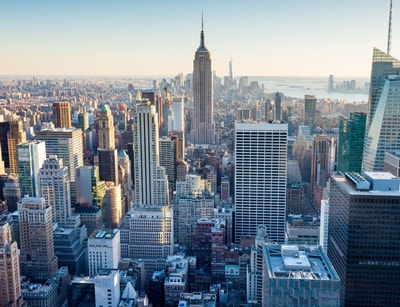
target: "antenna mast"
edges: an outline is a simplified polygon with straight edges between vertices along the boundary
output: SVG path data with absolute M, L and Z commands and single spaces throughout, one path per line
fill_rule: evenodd
M 392 0 L 390 0 L 390 7 L 389 24 L 388 35 L 387 50 L 387 54 L 389 54 L 390 56 L 391 50 L 391 35 L 392 13 Z

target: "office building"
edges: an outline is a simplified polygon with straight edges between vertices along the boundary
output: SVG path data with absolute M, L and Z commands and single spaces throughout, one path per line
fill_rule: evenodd
M 115 269 L 103 269 L 94 277 L 95 289 L 95 303 L 96 301 L 95 307 L 113 307 L 118 306 L 120 298 L 120 274 L 119 270 Z
M 9 161 L 9 173 L 18 173 L 17 152 L 17 144 L 26 142 L 26 132 L 24 131 L 23 124 L 22 120 L 19 118 L 15 118 L 9 122 L 9 126 L 10 124 L 10 129 L 7 134 L 8 155 Z
M 40 195 L 39 190 L 38 179 L 39 171 L 43 164 L 46 158 L 46 146 L 45 142 L 39 141 L 28 141 L 17 145 L 18 172 L 19 176 L 19 185 L 22 197 L 26 196 L 37 197 Z
M 311 134 L 312 132 L 313 134 L 316 127 L 316 97 L 312 95 L 305 95 L 304 102 L 304 125 L 310 127 Z
M 213 293 L 192 292 L 194 293 L 181 293 L 180 298 L 178 306 L 197 307 L 216 307 L 218 299 L 217 298 L 217 294 Z
M 0 276 L 1 280 L 0 293 L 0 301 L 2 306 L 18 307 L 22 306 L 22 298 L 20 276 L 20 271 L 18 247 L 16 242 L 11 239 L 11 229 L 7 221 L 5 216 L 2 216 L 0 222 Z
M 79 236 L 77 229 L 73 228 L 68 228 L 58 227 L 53 231 L 54 249 L 55 254 L 57 257 L 59 266 L 68 268 L 68 273 L 72 275 L 80 275 L 82 274 L 87 275 L 87 270 L 86 266 L 87 258 L 87 252 L 86 245 L 87 244 L 83 245 Z
M 399 151 L 385 152 L 384 166 L 384 170 L 385 172 L 389 172 L 393 175 L 397 177 L 400 177 L 400 149 Z
M 328 241 L 329 227 L 328 229 L 329 223 L 329 200 L 322 199 L 321 202 L 320 224 L 319 244 L 324 250 L 327 255 L 328 252 Z
M 128 155 L 125 151 L 119 151 L 118 156 L 118 167 L 119 181 L 121 186 L 122 210 L 122 216 L 126 215 L 126 212 L 130 210 L 132 205 L 132 190 L 131 167 L 131 161 Z
M 275 95 L 275 102 L 274 109 L 275 113 L 274 120 L 282 120 L 282 94 L 279 92 L 278 91 Z
M 246 287 L 247 301 L 262 303 L 263 277 L 263 265 L 264 247 L 268 244 L 272 244 L 267 235 L 267 229 L 265 225 L 257 225 L 257 234 L 255 237 L 254 244 L 251 248 L 249 265 L 247 266 L 246 279 Z
M 81 166 L 76 169 L 76 202 L 84 206 L 96 206 L 101 208 L 103 199 L 105 194 L 105 182 L 100 179 L 99 170 L 99 166 Z
M 239 244 L 242 237 L 255 236 L 256 232 L 254 225 L 265 225 L 267 229 L 267 234 L 270 239 L 278 243 L 284 243 L 285 237 L 286 198 L 287 156 L 287 124 L 282 122 L 236 122 L 235 129 L 235 151 L 236 155 L 235 174 L 235 201 L 236 211 L 235 234 L 235 242 Z
M 339 135 L 337 157 L 337 171 L 343 174 L 347 172 L 361 172 L 362 162 L 361 158 L 363 154 L 365 132 L 366 120 L 366 113 L 350 113 L 349 118 L 347 119 L 341 119 L 339 123 Z
M 63 161 L 54 155 L 50 155 L 48 159 L 45 160 L 39 171 L 38 179 L 39 191 L 39 196 L 44 198 L 47 206 L 51 206 L 53 211 L 53 221 L 57 223 L 61 226 L 65 226 L 72 213 L 70 195 L 70 186 L 67 168 L 63 166 Z
M 88 239 L 88 256 L 89 272 L 89 276 L 94 276 L 98 274 L 102 269 L 117 269 L 120 259 L 120 232 L 117 228 L 113 230 L 100 230 L 94 231 Z
M 400 150 L 400 101 L 398 98 L 398 92 L 400 89 L 400 74 L 392 75 L 380 76 L 383 80 L 376 86 L 380 87 L 379 97 L 376 101 L 375 107 L 371 105 L 368 115 L 367 122 L 367 128 L 365 136 L 363 162 L 362 171 L 383 171 L 384 167 L 384 157 L 386 151 L 391 151 Z M 370 91 L 370 105 L 374 102 L 372 96 L 374 92 Z M 372 87 L 372 75 L 371 77 L 371 89 Z
M 103 222 L 106 228 L 110 228 L 111 229 L 120 227 L 122 216 L 121 188 L 120 184 L 116 185 L 112 182 L 106 182 L 105 189 L 105 195 L 103 199 L 102 210 Z
M 329 220 L 328 255 L 340 278 L 342 285 L 342 306 L 394 306 L 399 304 L 400 292 L 400 235 L 400 223 L 400 193 L 399 189 L 400 179 L 389 173 L 379 172 L 367 172 L 362 176 L 356 173 L 347 173 L 343 176 L 332 176 L 330 187 L 329 202 Z
M 311 189 L 313 197 L 314 204 L 316 208 L 319 208 L 323 193 L 323 189 L 324 189 L 329 178 L 332 166 L 332 161 L 331 157 L 332 153 L 331 149 L 332 145 L 331 139 L 325 135 L 315 135 L 313 142 L 312 152 L 311 171 Z
M 118 156 L 117 151 L 115 148 L 114 123 L 113 116 L 110 109 L 107 105 L 103 105 L 98 115 L 97 124 L 98 147 L 97 151 L 98 155 L 98 162 L 101 180 L 114 182 L 117 185 L 119 181 L 118 174 Z
M 158 118 L 154 105 L 150 105 L 149 101 L 144 101 L 136 106 L 134 143 L 135 147 L 134 163 L 135 187 L 135 203 L 164 206 L 168 204 L 169 200 L 168 191 L 168 178 L 165 172 L 165 168 L 160 166 L 159 161 Z
M 79 127 L 82 131 L 86 131 L 89 127 L 89 117 L 87 112 L 85 111 L 84 111 L 78 114 L 78 129 Z
M 44 198 L 34 197 L 24 197 L 20 202 L 18 207 L 19 219 L 20 247 L 20 260 L 21 274 L 29 278 L 46 279 L 53 277 L 58 269 L 58 261 L 54 252 L 52 207 L 46 203 Z
M 18 202 L 21 198 L 21 192 L 19 186 L 19 179 L 18 174 L 10 174 L 7 180 L 4 185 L 3 190 L 3 194 L 5 202 L 6 200 L 8 211 L 9 213 L 16 211 L 18 208 Z
M 46 145 L 46 153 L 48 156 L 55 155 L 63 161 L 63 165 L 67 167 L 70 182 L 71 202 L 74 205 L 76 201 L 75 176 L 75 169 L 83 165 L 83 149 L 82 132 L 80 129 L 72 128 L 54 128 L 54 126 L 48 125 L 43 125 L 40 131 L 36 132 L 36 138 L 39 140 L 45 141 Z
M 72 128 L 71 114 L 70 103 L 68 102 L 54 102 L 52 106 L 53 115 L 52 116 L 52 122 L 54 123 L 54 127 L 57 128 Z
M 173 256 L 169 256 L 166 261 L 166 271 L 167 275 L 164 282 L 164 306 L 169 307 L 174 307 L 178 306 L 179 301 L 181 293 L 187 292 L 189 288 L 189 264 L 188 259 L 180 255 L 175 255 Z
M 176 174 L 176 166 L 177 160 L 176 153 L 177 149 L 176 147 L 177 143 L 172 139 L 167 137 L 159 138 L 159 145 L 160 157 L 159 162 L 161 166 L 165 168 L 168 180 L 168 185 L 171 191 L 175 190 Z
M 184 104 L 183 97 L 173 97 L 172 99 L 173 119 L 172 131 L 176 131 L 185 132 L 185 121 Z
M 10 167 L 9 161 L 8 144 L 8 133 L 10 130 L 10 122 L 0 122 L 0 143 L 1 155 L 5 164 L 5 167 L 6 169 Z
M 200 38 L 200 45 L 195 54 L 195 58 L 193 64 L 193 122 L 190 134 L 191 138 L 190 140 L 192 144 L 215 144 L 215 131 L 213 113 L 213 101 L 212 78 L 212 74 L 210 53 L 205 46 L 203 23 Z
M 266 245 L 263 250 L 264 254 L 263 277 L 262 306 L 340 306 L 340 291 L 341 287 L 339 278 L 328 258 L 323 251 L 321 247 L 311 248 L 303 248 L 296 245 Z
M 136 206 L 125 215 L 121 228 L 120 226 L 121 250 L 121 257 L 126 258 L 143 259 L 146 270 L 146 281 L 150 280 L 153 271 L 163 269 L 165 265 L 165 259 L 173 254 L 174 249 L 173 218 L 173 213 L 172 208 L 165 206 Z
M 27 283 L 22 287 L 22 291 L 23 299 L 27 306 L 58 306 L 57 287 L 56 282 L 48 281 L 44 282 L 40 281 L 41 282 L 31 282 Z

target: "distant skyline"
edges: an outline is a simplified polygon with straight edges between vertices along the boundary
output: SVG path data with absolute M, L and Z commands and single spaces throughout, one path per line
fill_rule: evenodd
M 257 0 L 241 1 L 230 0 L 181 1 L 87 0 L 53 1 L 3 0 L 0 4 L 0 26 L 2 30 L 0 54 L 0 74 L 53 75 L 143 75 L 160 76 L 192 73 L 194 54 L 200 43 L 201 19 L 202 11 L 204 15 L 205 44 L 211 53 L 212 69 L 219 76 L 229 75 L 229 62 L 232 58 L 234 76 L 326 76 L 330 74 L 337 76 L 369 76 L 371 71 L 372 53 L 373 46 L 386 52 L 390 0 L 335 0 L 267 1 Z M 393 0 L 392 55 L 400 58 L 400 2 Z

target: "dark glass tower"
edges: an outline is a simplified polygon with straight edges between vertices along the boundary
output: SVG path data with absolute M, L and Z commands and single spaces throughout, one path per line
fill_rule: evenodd
M 366 119 L 366 114 L 357 112 L 358 113 L 350 113 L 349 119 L 342 119 L 339 124 L 338 156 L 338 162 L 337 171 L 343 174 L 346 172 L 361 172 L 362 161 L 360 157 L 362 157 L 363 151 L 365 131 Z
M 342 292 L 341 297 L 343 306 L 400 306 L 400 202 L 399 179 L 388 173 L 379 172 L 375 173 L 370 172 L 363 177 L 355 173 L 346 173 L 348 176 L 333 176 L 331 180 L 329 211 L 328 255 L 342 282 Z

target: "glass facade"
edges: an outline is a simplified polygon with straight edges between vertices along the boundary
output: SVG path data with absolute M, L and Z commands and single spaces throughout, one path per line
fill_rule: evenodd
M 364 138 L 365 134 L 366 118 L 366 114 L 357 112 L 358 113 L 350 113 L 349 119 L 342 119 L 339 124 L 338 158 L 338 163 L 337 168 L 338 172 L 342 173 L 349 172 L 361 172 L 362 162 L 360 158 L 363 154 Z
M 378 142 L 383 145 L 385 141 L 380 142 L 380 138 L 384 136 L 387 131 L 387 127 L 383 129 L 378 133 L 374 130 L 385 122 L 386 118 L 382 116 L 388 114 L 384 110 L 386 107 L 386 99 L 397 96 L 397 89 L 395 89 L 398 85 L 390 82 L 387 77 L 393 75 L 398 75 L 400 71 L 400 61 L 394 58 L 390 55 L 383 52 L 378 49 L 374 48 L 373 55 L 368 108 L 366 129 L 362 167 L 363 171 L 383 171 L 383 159 L 384 151 L 380 150 Z M 379 114 L 375 114 L 379 104 L 380 109 Z M 399 101 L 398 99 L 397 107 L 398 111 L 400 108 Z M 393 100 L 390 104 L 394 104 Z M 379 149 L 378 153 L 375 152 Z
M 331 181 L 329 223 L 328 255 L 342 282 L 342 304 L 346 306 L 400 306 L 400 300 L 400 192 L 386 191 L 357 191 L 346 182 L 344 176 L 333 176 Z

